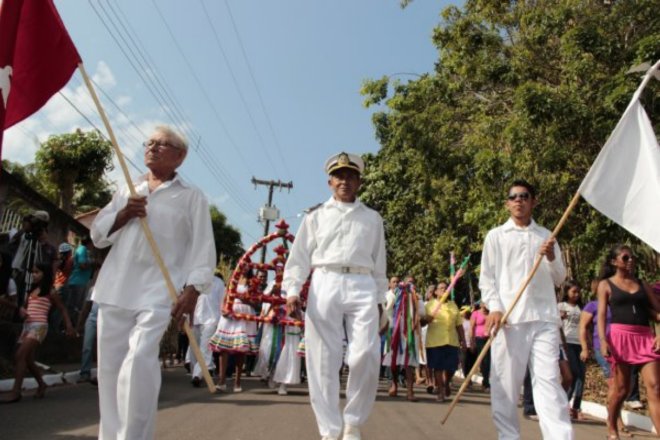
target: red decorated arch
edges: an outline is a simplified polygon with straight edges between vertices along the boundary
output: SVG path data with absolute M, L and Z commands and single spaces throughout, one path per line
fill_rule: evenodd
M 292 317 L 286 316 L 279 306 L 286 303 L 286 299 L 282 295 L 281 288 L 284 270 L 289 251 L 289 246 L 294 240 L 294 236 L 288 232 L 289 225 L 282 219 L 275 225 L 276 231 L 264 237 L 252 245 L 239 260 L 231 276 L 223 304 L 223 314 L 235 319 L 270 323 L 274 324 L 304 327 L 304 321 Z M 243 302 L 255 304 L 270 303 L 273 308 L 279 311 L 271 316 L 260 316 L 233 312 L 233 306 L 236 299 L 240 299 Z M 238 292 L 239 279 L 251 271 L 259 271 L 274 272 L 274 284 L 269 295 L 265 294 L 259 279 L 255 276 L 251 278 L 245 292 Z M 266 246 L 279 240 L 282 242 L 273 249 L 276 255 L 270 262 L 265 263 L 253 262 L 252 257 L 260 250 Z M 311 276 L 303 286 L 300 297 L 303 307 L 305 307 Z

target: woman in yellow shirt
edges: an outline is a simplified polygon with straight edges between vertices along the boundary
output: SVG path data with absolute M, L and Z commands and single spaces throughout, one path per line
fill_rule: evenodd
M 439 302 L 447 286 L 444 282 L 439 284 L 435 291 L 433 297 L 425 306 L 426 316 L 423 321 L 428 325 L 426 340 L 427 366 L 434 371 L 437 399 L 442 403 L 450 394 L 450 381 L 458 367 L 459 359 L 459 348 L 465 348 L 465 337 L 462 324 L 462 319 L 457 306 L 453 301 Z

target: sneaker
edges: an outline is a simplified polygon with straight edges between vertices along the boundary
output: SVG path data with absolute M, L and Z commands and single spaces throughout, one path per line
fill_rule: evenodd
M 241 387 L 240 386 L 236 386 L 233 388 L 233 392 L 236 393 L 241 393 L 243 391 Z
M 227 391 L 227 385 L 225 384 L 217 384 L 215 387 L 216 390 L 219 391 L 223 392 Z
M 320 439 L 323 440 L 338 440 L 338 438 L 336 437 L 328 436 L 324 436 Z
M 273 376 L 269 377 L 267 381 L 267 385 L 269 389 L 274 389 L 276 386 L 276 384 L 272 377 Z
M 628 409 L 635 410 L 641 409 L 645 407 L 644 406 L 639 400 L 634 400 L 636 401 L 628 401 L 624 402 L 624 407 Z
M 361 436 L 359 428 L 356 426 L 350 425 L 346 425 L 344 429 L 343 438 L 343 440 L 361 440 Z
M 288 394 L 288 392 L 285 384 L 283 383 L 281 384 L 280 385 L 278 391 L 278 395 L 284 396 Z

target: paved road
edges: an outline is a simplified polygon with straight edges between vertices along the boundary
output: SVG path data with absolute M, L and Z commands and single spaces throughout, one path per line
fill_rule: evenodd
M 196 389 L 191 387 L 183 369 L 175 368 L 164 371 L 155 438 L 162 440 L 208 439 L 239 440 L 265 439 L 272 440 L 297 440 L 318 439 L 313 413 L 309 405 L 307 391 L 304 386 L 294 388 L 288 396 L 279 396 L 254 378 L 246 378 L 243 384 L 244 393 L 236 394 L 229 393 L 210 395 L 205 388 Z M 385 383 L 381 383 L 375 408 L 363 431 L 363 437 L 368 440 L 400 439 L 404 440 L 437 439 L 450 440 L 495 439 L 496 435 L 491 421 L 488 397 L 480 392 L 468 392 L 445 426 L 440 425 L 440 420 L 449 404 L 438 404 L 420 388 L 417 392 L 421 401 L 412 404 L 401 397 L 394 399 L 387 396 Z M 30 392 L 26 392 L 22 401 L 17 404 L 0 406 L 0 439 L 16 440 L 79 439 L 96 439 L 98 424 L 97 390 L 90 384 L 57 386 L 49 389 L 44 400 L 33 400 Z M 580 440 L 601 439 L 605 436 L 604 422 L 595 420 L 576 423 L 576 438 Z M 522 439 L 540 439 L 540 432 L 536 422 L 521 419 Z

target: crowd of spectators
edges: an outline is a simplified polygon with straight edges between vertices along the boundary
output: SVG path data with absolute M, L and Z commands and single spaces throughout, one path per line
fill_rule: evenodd
M 80 376 L 82 380 L 91 380 L 91 368 L 95 336 L 95 312 L 90 300 L 91 284 L 94 274 L 100 266 L 98 254 L 95 250 L 89 237 L 81 237 L 74 243 L 64 242 L 56 246 L 49 240 L 50 215 L 47 211 L 37 210 L 23 217 L 21 227 L 9 233 L 0 249 L 0 341 L 3 347 L 2 356 L 11 359 L 14 365 L 15 385 L 8 402 L 20 402 L 22 391 L 22 378 L 27 371 L 36 379 L 39 385 L 35 397 L 43 397 L 47 388 L 35 363 L 38 346 L 44 342 L 47 334 L 64 334 L 70 337 L 83 337 L 83 356 Z

